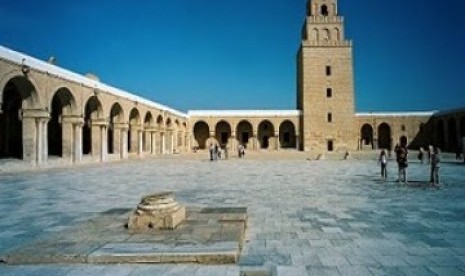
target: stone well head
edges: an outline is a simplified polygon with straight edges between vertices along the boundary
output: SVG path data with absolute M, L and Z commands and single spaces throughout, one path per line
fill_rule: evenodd
M 160 230 L 167 229 L 174 229 L 185 220 L 186 214 L 185 207 L 181 205 L 174 200 L 174 193 L 170 191 L 166 191 L 144 196 L 141 200 L 136 209 L 129 217 L 128 228 L 133 231 L 146 231 L 152 229 Z

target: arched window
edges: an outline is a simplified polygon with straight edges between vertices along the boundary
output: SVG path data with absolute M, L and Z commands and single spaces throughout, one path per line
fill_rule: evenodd
M 321 15 L 326 16 L 328 16 L 328 7 L 326 5 L 322 5 L 321 8 Z
M 340 34 L 340 30 L 337 28 L 334 29 L 334 34 L 335 38 L 337 41 L 341 40 Z
M 314 28 L 313 31 L 313 39 L 314 41 L 318 41 L 319 39 L 319 33 L 318 29 Z
M 324 29 L 323 32 L 323 40 L 328 41 L 326 40 L 330 40 L 331 36 L 330 35 L 330 31 L 328 29 Z

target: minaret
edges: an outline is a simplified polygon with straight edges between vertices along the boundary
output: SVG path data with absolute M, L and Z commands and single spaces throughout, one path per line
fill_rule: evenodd
M 297 57 L 297 108 L 302 111 L 301 124 L 301 148 L 305 151 L 309 151 L 317 154 L 332 151 L 356 150 L 357 140 L 355 128 L 354 93 L 352 46 L 352 42 L 345 39 L 344 28 L 344 18 L 338 15 L 338 0 L 308 0 L 306 21 L 302 30 L 302 42 Z

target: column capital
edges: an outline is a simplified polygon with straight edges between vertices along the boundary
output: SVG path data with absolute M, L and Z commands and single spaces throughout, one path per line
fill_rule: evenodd
M 154 127 L 151 127 L 143 129 L 148 132 L 158 132 L 159 130 L 159 129 Z
M 129 128 L 129 124 L 125 123 L 114 123 L 113 126 L 116 129 L 124 130 L 128 130 Z
M 131 131 L 139 131 L 143 130 L 143 126 L 139 124 L 129 124 L 129 129 L 130 127 Z
M 108 121 L 106 119 L 102 118 L 98 118 L 96 119 L 92 119 L 91 121 L 91 125 L 94 126 L 108 126 Z
M 22 118 L 29 118 L 46 119 L 50 119 L 50 115 L 48 111 L 44 109 L 22 109 Z
M 78 115 L 62 115 L 61 118 L 61 122 L 63 123 L 80 124 L 84 124 L 84 118 Z

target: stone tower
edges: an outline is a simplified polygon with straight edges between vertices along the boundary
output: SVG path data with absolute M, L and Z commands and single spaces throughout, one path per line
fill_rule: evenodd
M 297 57 L 297 107 L 302 113 L 300 122 L 302 131 L 300 145 L 303 150 L 318 153 L 333 151 L 355 150 L 357 146 L 357 140 L 355 128 L 354 93 L 352 47 L 352 42 L 345 39 L 344 30 L 344 18 L 338 15 L 338 0 L 308 0 L 306 21 L 302 30 L 302 42 Z

